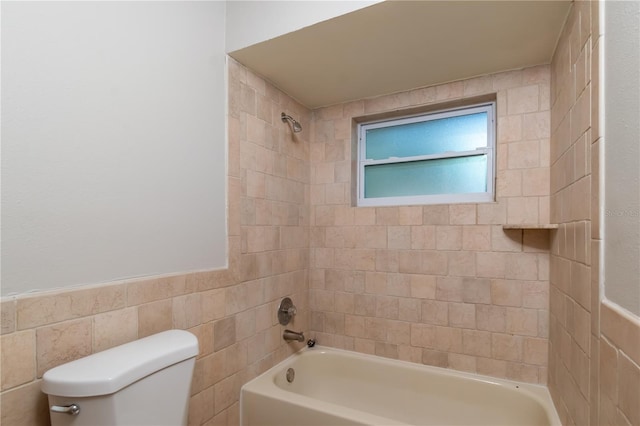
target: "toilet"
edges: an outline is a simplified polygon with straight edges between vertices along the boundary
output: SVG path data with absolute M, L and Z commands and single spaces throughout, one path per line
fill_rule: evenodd
M 198 340 L 193 334 L 182 330 L 169 330 L 91 355 L 48 370 L 44 375 L 41 390 L 48 395 L 51 422 L 52 426 L 160 426 L 178 426 L 187 424 L 191 382 L 196 357 L 198 353 Z

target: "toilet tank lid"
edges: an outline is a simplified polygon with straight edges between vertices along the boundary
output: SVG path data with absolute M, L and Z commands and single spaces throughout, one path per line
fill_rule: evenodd
M 46 394 L 59 396 L 80 397 L 95 396 L 111 394 L 157 371 L 177 363 L 196 356 L 198 352 L 198 342 L 196 337 L 187 331 L 179 330 L 169 330 L 109 349 L 59 366 L 49 370 L 43 375 L 42 390 Z

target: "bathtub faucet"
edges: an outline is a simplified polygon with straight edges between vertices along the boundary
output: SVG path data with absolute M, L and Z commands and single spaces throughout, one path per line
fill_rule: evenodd
M 300 333 L 286 329 L 283 334 L 283 339 L 288 342 L 295 341 L 302 342 L 306 339 L 305 338 L 302 331 Z

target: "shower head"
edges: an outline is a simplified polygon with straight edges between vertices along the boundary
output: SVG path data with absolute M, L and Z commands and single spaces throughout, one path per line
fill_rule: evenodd
M 290 116 L 282 112 L 281 115 L 281 119 L 284 123 L 285 122 L 289 121 L 291 125 L 293 132 L 297 133 L 298 132 L 302 131 L 302 128 L 301 124 Z

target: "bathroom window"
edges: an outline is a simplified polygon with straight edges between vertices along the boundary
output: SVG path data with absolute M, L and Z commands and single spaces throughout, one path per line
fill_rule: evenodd
M 358 206 L 364 206 L 489 202 L 494 200 L 495 102 L 386 120 L 360 123 L 358 127 Z

